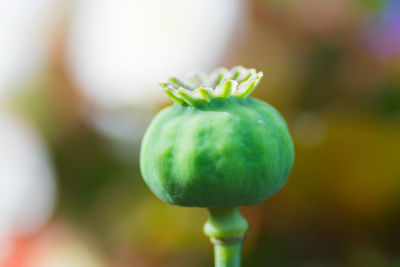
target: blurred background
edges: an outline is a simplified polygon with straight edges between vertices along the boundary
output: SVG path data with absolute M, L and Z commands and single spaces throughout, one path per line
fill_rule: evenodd
M 289 181 L 283 189 L 264 203 L 242 209 L 251 225 L 243 252 L 243 266 L 400 266 L 400 2 L 396 0 L 168 0 L 76 0 L 0 0 L 0 267 L 212 266 L 213 261 L 212 246 L 201 230 L 207 216 L 205 209 L 175 207 L 163 203 L 150 192 L 141 179 L 138 164 L 139 149 L 142 136 L 152 117 L 163 107 L 171 103 L 157 84 L 170 75 L 182 76 L 193 71 L 208 72 L 219 66 L 245 65 L 264 72 L 264 79 L 253 95 L 278 108 L 287 120 L 295 143 L 296 161 Z

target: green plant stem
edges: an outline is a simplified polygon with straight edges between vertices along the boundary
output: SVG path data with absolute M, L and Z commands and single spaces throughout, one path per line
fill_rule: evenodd
M 209 208 L 209 218 L 204 227 L 204 233 L 211 238 L 210 239 L 214 246 L 215 267 L 240 267 L 241 263 L 241 248 L 248 226 L 247 220 L 242 215 L 240 212 L 240 207 L 234 207 L 232 208 Z
M 220 244 L 214 243 L 214 255 L 215 267 L 240 267 L 241 263 L 241 253 L 242 241 L 231 244 L 226 244 L 222 243 Z

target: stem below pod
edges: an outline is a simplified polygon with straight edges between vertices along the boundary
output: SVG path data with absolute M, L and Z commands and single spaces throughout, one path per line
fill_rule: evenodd
M 235 207 L 233 208 L 209 208 L 209 218 L 204 226 L 204 233 L 211 238 L 210 239 L 214 246 L 215 267 L 240 267 L 241 263 L 241 247 L 247 230 L 249 226 L 247 220 L 242 215 L 240 211 L 240 207 Z

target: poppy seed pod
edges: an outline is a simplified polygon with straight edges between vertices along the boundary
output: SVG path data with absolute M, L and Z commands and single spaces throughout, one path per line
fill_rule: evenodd
M 195 74 L 182 81 L 171 77 L 168 82 L 162 84 L 163 89 L 175 101 L 174 105 L 165 108 L 154 118 L 146 132 L 141 146 L 140 167 L 144 180 L 151 190 L 161 199 L 174 205 L 215 208 L 234 207 L 259 203 L 272 195 L 284 185 L 292 168 L 294 157 L 293 144 L 285 121 L 275 108 L 265 102 L 249 97 L 262 77 L 262 73 L 239 66 L 229 70 L 222 68 L 209 75 Z

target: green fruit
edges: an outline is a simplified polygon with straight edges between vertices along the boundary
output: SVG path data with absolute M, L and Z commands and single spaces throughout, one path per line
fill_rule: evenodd
M 234 207 L 259 203 L 278 191 L 285 183 L 292 168 L 294 157 L 293 145 L 285 121 L 273 107 L 266 103 L 247 96 L 254 90 L 263 75 L 252 69 L 248 70 L 242 67 L 237 67 L 229 71 L 221 69 L 207 77 L 193 76 L 184 82 L 173 78 L 162 86 L 176 103 L 164 109 L 154 118 L 146 132 L 142 143 L 140 159 L 141 172 L 146 183 L 159 198 L 172 204 L 187 206 L 210 207 Z

